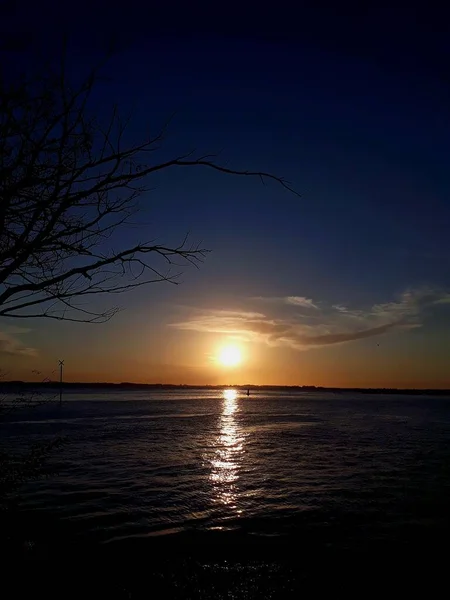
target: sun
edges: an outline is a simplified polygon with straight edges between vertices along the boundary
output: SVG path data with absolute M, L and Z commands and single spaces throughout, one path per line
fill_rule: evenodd
M 234 367 L 238 365 L 242 362 L 242 355 L 240 350 L 238 347 L 231 345 L 227 345 L 222 348 L 219 352 L 218 356 L 218 360 L 220 364 L 226 367 Z

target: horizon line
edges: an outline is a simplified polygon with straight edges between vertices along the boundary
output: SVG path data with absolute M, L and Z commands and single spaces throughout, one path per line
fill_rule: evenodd
M 63 381 L 61 387 L 125 387 L 172 388 L 205 389 L 223 389 L 228 388 L 251 389 L 296 389 L 314 391 L 380 391 L 413 392 L 427 392 L 450 393 L 450 388 L 411 387 L 413 388 L 398 387 L 340 386 L 323 386 L 294 384 L 290 385 L 282 384 L 194 384 L 153 383 L 133 382 L 124 381 L 120 382 L 97 381 L 95 382 L 85 382 Z M 9 385 L 46 386 L 50 385 L 59 387 L 61 384 L 58 380 L 38 381 L 16 380 L 0 381 L 0 385 Z

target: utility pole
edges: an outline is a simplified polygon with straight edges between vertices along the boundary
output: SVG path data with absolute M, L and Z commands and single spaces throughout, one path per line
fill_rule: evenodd
M 62 401 L 62 397 L 63 377 L 63 372 L 64 360 L 59 360 L 60 378 L 60 385 L 59 400 L 61 406 Z

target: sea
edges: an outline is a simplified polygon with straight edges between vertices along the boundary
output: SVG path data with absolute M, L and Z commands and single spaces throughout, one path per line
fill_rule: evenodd
M 366 574 L 376 582 L 377 560 L 390 555 L 389 564 L 398 576 L 403 558 L 424 564 L 427 556 L 448 557 L 450 494 L 450 397 L 427 395 L 307 392 L 252 390 L 248 397 L 245 390 L 230 389 L 137 391 L 86 390 L 65 393 L 62 403 L 51 401 L 36 408 L 12 411 L 0 424 L 1 443 L 18 449 L 62 437 L 64 443 L 48 455 L 45 477 L 24 483 L 18 490 L 19 497 L 14 528 L 21 545 L 21 556 L 52 560 L 75 554 L 80 558 L 91 554 L 124 564 L 131 556 L 136 564 L 146 556 L 146 579 L 152 574 L 166 590 L 161 597 L 267 598 L 296 596 L 310 576 L 318 586 L 332 564 L 347 582 L 357 576 L 349 568 L 358 556 Z M 129 597 L 137 597 L 129 580 L 120 584 Z M 405 567 L 412 578 L 411 563 Z

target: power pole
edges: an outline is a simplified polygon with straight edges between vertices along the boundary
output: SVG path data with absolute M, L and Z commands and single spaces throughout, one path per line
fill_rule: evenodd
M 64 360 L 59 360 L 60 378 L 60 385 L 59 400 L 61 406 L 62 401 L 62 397 L 63 377 L 63 372 Z

